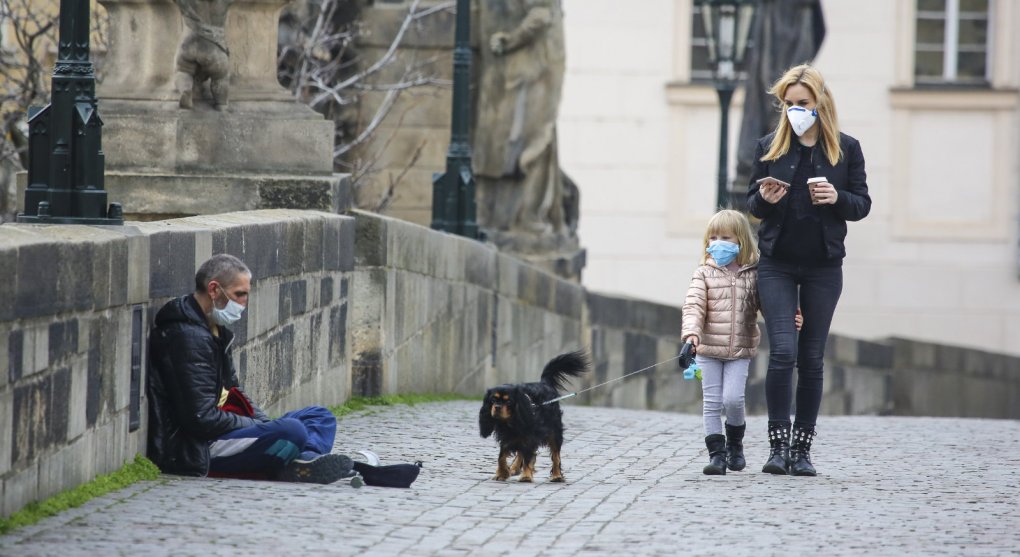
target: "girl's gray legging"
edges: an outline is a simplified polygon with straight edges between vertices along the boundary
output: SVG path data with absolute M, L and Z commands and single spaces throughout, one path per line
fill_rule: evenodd
M 733 427 L 745 424 L 745 389 L 750 359 L 725 360 L 696 356 L 696 361 L 702 371 L 703 407 L 704 428 L 706 436 L 723 433 L 721 414 L 725 406 L 726 422 Z

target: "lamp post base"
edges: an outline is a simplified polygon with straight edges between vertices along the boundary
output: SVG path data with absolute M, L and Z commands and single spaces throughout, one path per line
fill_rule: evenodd
M 122 226 L 124 222 L 123 218 L 118 219 L 104 218 L 85 218 L 63 217 L 43 217 L 19 214 L 15 222 L 29 224 L 64 224 L 87 225 L 99 225 Z
M 53 216 L 46 214 L 29 215 L 23 213 L 19 213 L 16 218 L 16 222 L 28 224 L 58 224 L 122 226 L 124 223 L 123 213 L 121 205 L 117 203 L 111 203 L 108 209 L 106 217 L 84 217 L 62 216 Z M 47 212 L 48 208 L 48 204 L 40 203 L 40 212 Z

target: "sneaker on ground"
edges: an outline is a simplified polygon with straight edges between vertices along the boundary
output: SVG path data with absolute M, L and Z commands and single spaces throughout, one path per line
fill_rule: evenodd
M 311 459 L 295 459 L 282 469 L 277 478 L 280 481 L 328 484 L 344 478 L 348 478 L 358 474 L 353 469 L 353 461 L 348 456 L 337 454 L 327 454 L 317 456 Z

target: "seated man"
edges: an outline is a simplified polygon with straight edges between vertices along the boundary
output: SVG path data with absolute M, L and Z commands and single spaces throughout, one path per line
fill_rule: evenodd
M 271 421 L 240 389 L 231 354 L 232 332 L 225 327 L 240 319 L 248 303 L 251 273 L 245 264 L 233 256 L 220 253 L 202 264 L 196 275 L 196 292 L 169 301 L 157 314 L 150 336 L 150 364 L 147 388 L 149 403 L 148 455 L 164 473 L 198 476 L 240 477 L 324 483 L 355 475 L 351 458 L 330 453 L 336 432 L 336 419 L 326 408 L 308 407 Z

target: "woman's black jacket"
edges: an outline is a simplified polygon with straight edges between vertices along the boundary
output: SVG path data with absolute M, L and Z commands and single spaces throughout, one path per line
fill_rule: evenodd
M 827 258 L 831 260 L 842 259 L 845 255 L 844 239 L 847 233 L 847 221 L 858 221 L 870 214 L 871 202 L 866 181 L 865 162 L 858 140 L 841 132 L 839 137 L 842 155 L 836 165 L 830 164 L 819 143 L 814 150 L 814 176 L 824 176 L 838 191 L 836 204 L 819 206 Z M 791 182 L 800 160 L 799 149 L 792 148 L 784 155 L 773 161 L 760 160 L 771 144 L 774 132 L 759 140 L 754 156 L 748 195 L 748 211 L 762 221 L 758 232 L 760 253 L 767 257 L 773 256 L 775 244 L 779 237 L 790 197 L 789 193 L 775 204 L 769 204 L 759 193 L 758 179 L 770 176 L 787 183 Z
M 170 300 L 157 314 L 154 327 L 150 333 L 147 387 L 149 410 L 148 439 L 148 456 L 163 472 L 182 475 L 203 476 L 208 474 L 210 461 L 209 442 L 223 434 L 267 420 L 267 416 L 256 407 L 255 419 L 220 410 L 218 404 L 222 390 L 239 386 L 230 351 L 233 334 L 224 327 L 219 327 L 219 337 L 212 334 L 200 305 L 192 294 Z

